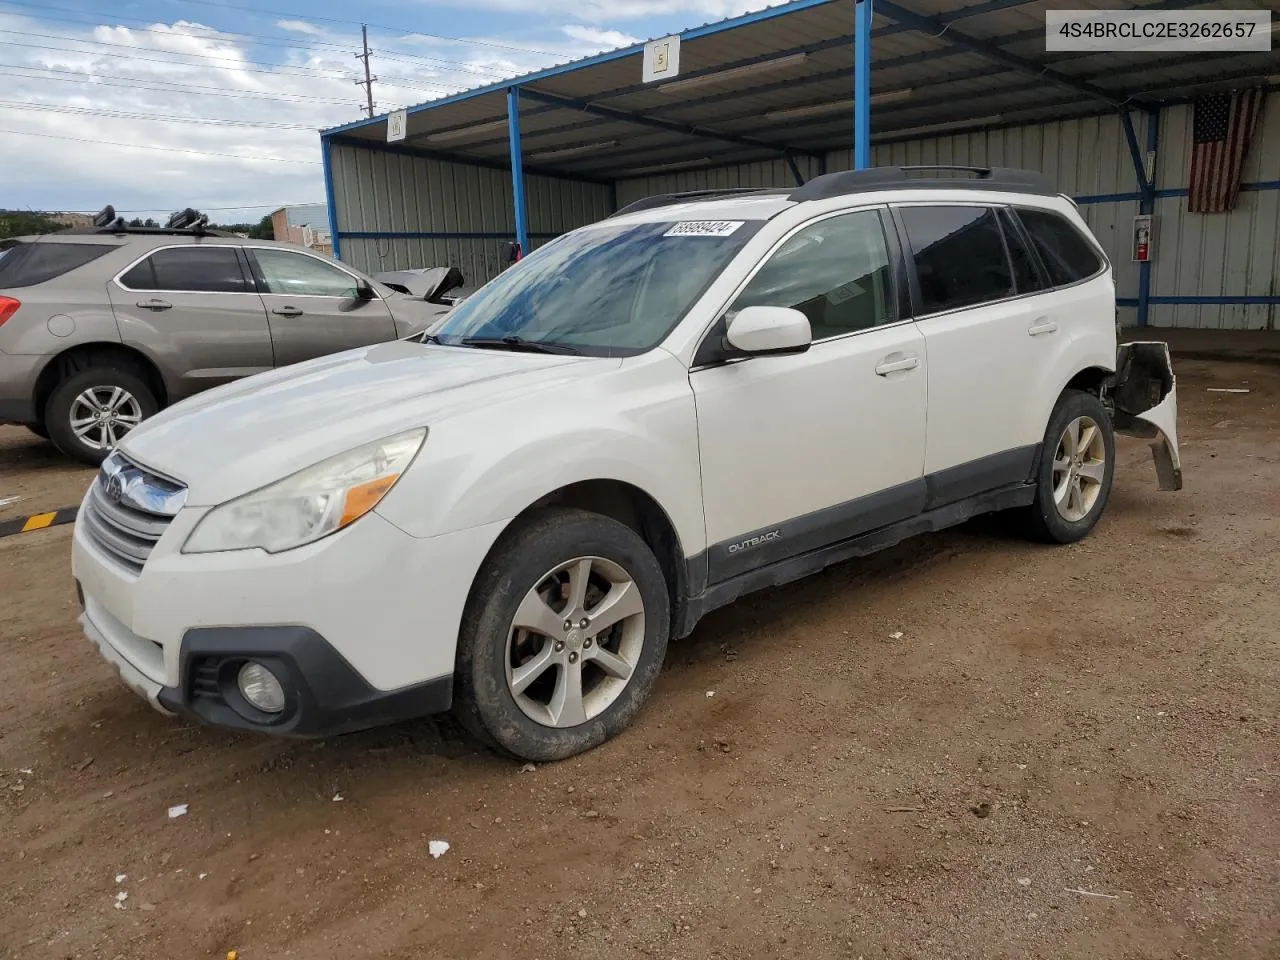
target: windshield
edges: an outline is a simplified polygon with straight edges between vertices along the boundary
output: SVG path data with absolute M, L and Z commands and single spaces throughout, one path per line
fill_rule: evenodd
M 731 258 L 760 227 L 761 221 L 719 221 L 711 222 L 669 222 L 599 226 L 570 233 L 537 250 L 467 298 L 430 331 L 437 343 L 463 346 L 488 344 L 540 345 L 592 356 L 628 356 L 648 351 L 661 342 Z

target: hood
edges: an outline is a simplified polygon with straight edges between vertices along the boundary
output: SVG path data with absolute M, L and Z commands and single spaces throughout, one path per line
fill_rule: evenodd
M 141 424 L 124 439 L 119 448 L 134 461 L 188 485 L 188 505 L 209 506 L 242 495 L 358 445 L 436 421 L 461 405 L 467 409 L 518 393 L 550 388 L 618 367 L 617 359 L 543 355 L 428 345 L 404 341 L 394 341 L 308 361 L 218 387 L 177 404 Z
M 373 275 L 373 279 L 403 294 L 418 299 L 429 300 L 460 286 L 465 282 L 463 275 L 456 267 L 433 267 L 385 272 Z

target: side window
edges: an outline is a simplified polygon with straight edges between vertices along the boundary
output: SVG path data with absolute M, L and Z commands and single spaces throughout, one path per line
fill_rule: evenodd
M 49 281 L 87 264 L 109 252 L 118 249 L 118 245 L 61 243 L 57 242 L 15 243 L 10 250 L 0 250 L 0 288 L 14 288 L 30 286 Z
M 249 292 L 235 247 L 224 246 L 190 246 L 159 250 L 121 276 L 121 283 L 132 290 L 147 291 L 234 293 Z
M 912 206 L 898 208 L 913 256 L 921 297 L 916 313 L 926 314 L 978 304 L 1010 296 L 1013 292 L 1013 279 L 995 212 L 992 208 L 956 206 Z
M 1026 244 L 1014 218 L 1008 208 L 1001 208 L 999 217 L 1012 265 L 1016 292 L 1020 294 L 1042 290 L 1045 286 L 1033 256 Z
M 1102 261 L 1092 244 L 1065 218 L 1052 212 L 1019 207 L 1018 214 L 1040 255 L 1051 281 L 1055 286 L 1069 284 L 1093 275 L 1102 268 Z
M 268 293 L 301 296 L 319 296 L 351 298 L 356 296 L 357 280 L 349 274 L 314 257 L 279 249 L 253 248 L 250 253 L 256 260 Z
M 877 326 L 896 319 L 887 248 L 880 217 L 877 211 L 862 211 L 828 218 L 801 230 L 786 241 L 752 279 L 731 307 L 736 311 L 748 306 L 783 306 L 798 309 L 808 316 L 814 341 Z

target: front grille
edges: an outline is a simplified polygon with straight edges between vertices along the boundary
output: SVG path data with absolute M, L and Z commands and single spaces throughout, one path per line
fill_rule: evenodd
M 156 544 L 172 520 L 172 515 L 144 509 L 140 503 L 155 502 L 167 509 L 181 505 L 171 497 L 182 489 L 169 480 L 155 476 L 127 461 L 118 453 L 111 456 L 94 482 L 79 518 L 89 539 L 104 553 L 135 575 L 140 573 Z M 115 485 L 123 488 L 123 495 L 113 499 L 107 496 L 106 487 L 115 474 L 128 477 L 128 483 Z M 168 502 L 147 496 L 149 490 L 172 498 Z

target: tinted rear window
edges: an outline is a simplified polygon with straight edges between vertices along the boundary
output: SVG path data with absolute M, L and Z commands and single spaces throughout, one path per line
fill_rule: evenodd
M 123 286 L 136 291 L 149 290 L 179 292 L 244 292 L 248 289 L 235 247 L 223 246 L 201 247 L 200 246 L 161 249 L 129 270 L 121 279 Z
M 1038 252 L 1054 286 L 1072 283 L 1096 274 L 1102 268 L 1102 261 L 1091 243 L 1065 218 L 1052 212 L 1020 208 L 1018 214 Z
M 20 243 L 0 252 L 0 289 L 26 287 L 52 280 L 95 260 L 114 249 L 115 245 L 103 244 L 80 244 L 45 242 L 41 243 Z

